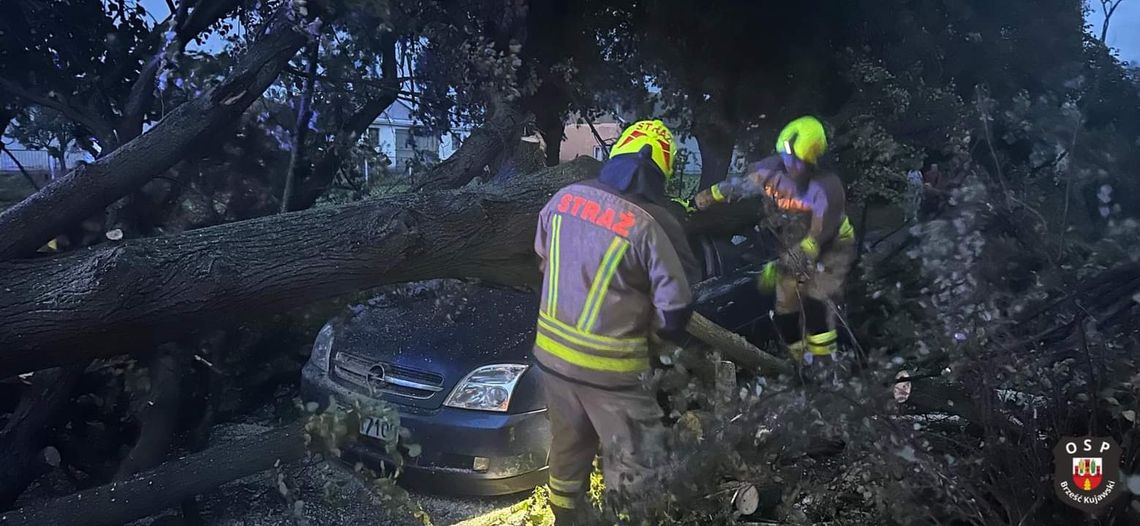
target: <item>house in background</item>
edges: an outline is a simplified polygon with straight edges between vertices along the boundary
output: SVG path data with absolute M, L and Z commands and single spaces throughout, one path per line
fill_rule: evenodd
M 408 103 L 399 99 L 380 115 L 367 129 L 361 140 L 392 163 L 386 167 L 387 173 L 414 181 L 422 164 L 430 165 L 449 158 L 471 134 L 471 127 L 459 127 L 442 136 L 420 130 L 416 122 L 414 108 Z M 600 160 L 606 160 L 610 147 L 625 127 L 613 114 L 600 117 L 591 126 L 576 115 L 572 115 L 565 126 L 560 151 L 560 163 L 585 155 Z M 91 161 L 90 156 L 83 152 L 69 153 L 64 166 L 45 151 L 24 149 L 17 144 L 10 144 L 7 148 L 13 155 L 0 151 L 0 176 L 21 175 L 13 157 L 41 184 L 64 173 L 80 161 Z M 696 138 L 689 136 L 678 136 L 678 183 L 689 187 L 685 180 L 699 177 L 701 169 L 701 158 Z M 366 180 L 380 176 L 386 169 L 366 160 L 363 169 Z M 731 172 L 739 172 L 743 167 L 743 156 L 736 151 Z M 635 116 L 625 116 L 627 121 L 632 121 Z
M 363 140 L 391 161 L 388 171 L 401 175 L 416 176 L 417 161 L 430 165 L 446 159 L 453 154 L 470 134 L 469 128 L 459 128 L 441 137 L 428 132 L 419 133 L 412 106 L 401 100 L 397 100 L 374 121 L 367 130 Z M 366 178 L 378 168 L 367 163 L 364 167 Z
M 624 128 L 622 124 L 610 117 L 602 118 L 593 123 L 593 131 L 588 123 L 580 122 L 572 116 L 570 123 L 565 126 L 563 139 L 560 152 L 560 161 L 564 162 L 572 160 L 579 156 L 585 155 L 604 161 L 608 156 L 609 149 L 619 136 Z M 684 158 L 684 165 L 678 173 L 686 175 L 699 175 L 701 168 L 699 148 L 695 139 L 691 137 L 678 137 L 679 157 Z M 598 143 L 599 137 L 606 146 Z
M 625 127 L 612 116 L 599 117 L 593 124 L 593 128 L 578 117 L 572 115 L 569 123 L 565 127 L 560 153 L 560 162 L 566 162 L 583 155 L 604 161 L 608 156 L 609 149 Z M 692 192 L 692 188 L 699 179 L 702 167 L 699 145 L 694 136 L 674 136 L 678 143 L 677 194 L 687 194 Z M 743 152 L 736 148 L 733 153 L 733 160 L 729 170 L 729 175 L 737 175 L 743 172 L 745 165 Z M 632 122 L 636 117 L 627 116 L 627 122 Z M 599 144 L 599 137 L 604 144 Z

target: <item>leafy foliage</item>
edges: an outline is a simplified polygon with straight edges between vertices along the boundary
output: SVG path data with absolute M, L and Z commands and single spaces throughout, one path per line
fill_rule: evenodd
M 432 521 L 419 505 L 412 501 L 407 491 L 395 484 L 395 480 L 402 472 L 405 456 L 414 457 L 420 455 L 421 447 L 410 441 L 411 436 L 407 428 L 399 426 L 400 417 L 397 408 L 385 403 L 356 396 L 346 408 L 330 397 L 329 404 L 320 412 L 315 402 L 303 405 L 298 401 L 298 407 L 307 413 L 304 439 L 309 450 L 333 459 L 342 458 L 345 444 L 359 440 L 361 422 L 367 418 L 375 418 L 399 428 L 400 432 L 382 444 L 385 454 L 394 463 L 394 472 L 387 474 L 386 465 L 382 465 L 379 472 L 367 467 L 361 462 L 356 462 L 353 468 L 355 472 L 369 481 L 385 510 L 393 517 L 407 515 L 413 517 L 424 526 L 432 526 Z M 301 508 L 294 501 L 293 505 L 299 519 L 304 520 Z M 288 499 L 288 490 L 281 491 Z

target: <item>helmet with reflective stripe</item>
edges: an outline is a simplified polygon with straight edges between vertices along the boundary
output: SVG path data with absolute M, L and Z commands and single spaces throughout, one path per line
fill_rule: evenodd
M 667 180 L 672 178 L 674 162 L 677 151 L 677 145 L 670 130 L 659 120 L 643 120 L 635 123 L 625 129 L 612 148 L 610 154 L 610 158 L 624 154 L 638 154 L 647 144 L 651 149 L 651 157 L 654 163 L 661 171 Z
M 776 151 L 781 154 L 790 154 L 801 160 L 811 164 L 817 164 L 819 158 L 827 151 L 827 143 L 826 134 L 823 126 L 818 119 L 810 116 L 804 116 L 792 121 L 782 130 L 777 141 Z

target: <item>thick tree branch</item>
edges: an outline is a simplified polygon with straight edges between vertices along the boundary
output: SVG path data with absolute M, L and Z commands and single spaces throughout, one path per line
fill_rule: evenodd
M 396 39 L 392 33 L 388 32 L 381 36 L 382 56 L 381 67 L 382 75 L 380 92 L 369 100 L 350 117 L 338 131 L 337 138 L 321 158 L 307 172 L 300 185 L 296 197 L 288 202 L 288 210 L 293 211 L 308 208 L 330 187 L 342 165 L 345 154 L 372 123 L 388 108 L 395 102 L 398 96 L 400 83 L 397 78 Z M 307 80 L 313 80 L 314 72 Z
M 218 85 L 197 98 L 178 107 L 152 129 L 122 147 L 91 164 L 80 167 L 13 207 L 0 214 L 0 231 L 7 233 L 0 241 L 0 260 L 27 255 L 67 227 L 77 223 L 138 188 L 179 161 L 191 145 L 208 137 L 218 129 L 237 119 L 277 76 L 281 69 L 306 41 L 306 36 L 289 18 L 283 8 L 275 17 L 230 74 Z
M 473 131 L 458 150 L 451 157 L 432 168 L 427 181 L 419 186 L 418 190 L 437 190 L 461 187 L 482 174 L 484 169 L 496 159 L 504 150 L 511 151 L 519 140 L 524 126 L 528 119 L 528 115 L 512 103 L 501 102 L 492 104 L 492 110 L 486 123 Z
M 295 183 L 303 157 L 309 123 L 312 113 L 311 109 L 319 51 L 319 41 L 315 41 L 308 44 L 307 56 L 309 76 L 305 81 L 303 92 L 298 102 L 295 124 L 293 130 L 293 142 L 280 207 L 282 213 L 289 211 Z
M 123 524 L 178 504 L 189 497 L 206 492 L 227 482 L 270 469 L 278 462 L 291 462 L 305 457 L 305 447 L 303 423 L 298 423 L 249 438 L 209 449 L 163 465 L 129 479 L 93 488 L 38 505 L 0 514 L 0 525 L 75 525 L 89 526 Z
M 714 323 L 698 313 L 694 313 L 692 318 L 687 327 L 688 332 L 699 339 L 723 352 L 727 359 L 745 368 L 758 370 L 769 375 L 790 374 L 794 372 L 790 363 L 786 360 L 778 358 L 762 351 L 751 344 L 741 336 L 726 329 Z
M 36 373 L 17 407 L 4 427 L 0 431 L 0 509 L 7 509 L 36 477 L 36 455 L 43 447 L 43 429 L 69 398 L 73 386 L 90 362 L 84 361 L 68 367 Z
M 123 116 L 118 127 L 120 141 L 129 141 L 141 134 L 146 111 L 153 100 L 157 75 L 162 63 L 162 56 L 160 52 L 151 57 L 144 66 L 129 93 Z
M 199 0 L 190 11 L 190 15 L 185 18 L 183 22 L 178 25 L 177 38 L 180 47 L 179 51 L 183 50 L 188 43 L 211 26 L 227 16 L 242 4 L 240 0 Z
M 179 422 L 179 412 L 181 400 L 181 387 L 188 373 L 185 356 L 178 356 L 175 344 L 169 344 L 159 349 L 148 361 L 149 388 L 136 403 L 140 430 L 135 444 L 120 465 L 114 477 L 116 481 L 126 480 L 138 473 L 160 464 L 169 449 Z
M 226 323 L 244 316 L 281 311 L 383 284 L 444 277 L 471 277 L 507 283 L 535 283 L 539 276 L 532 249 L 536 215 L 552 193 L 566 184 L 596 175 L 599 162 L 585 158 L 547 169 L 506 189 L 491 188 L 433 193 L 415 193 L 332 208 L 322 208 L 205 228 L 174 236 L 134 240 L 48 259 L 0 262 L 0 320 L 0 377 L 97 356 L 108 356 L 146 349 L 217 322 Z
M 145 114 L 151 103 L 156 89 L 156 80 L 163 61 L 163 55 L 166 51 L 165 33 L 169 28 L 169 24 L 165 22 L 155 27 L 149 38 L 150 43 L 146 48 L 145 54 L 150 55 L 132 86 L 129 93 L 122 119 L 117 128 L 120 134 L 119 140 L 123 142 L 129 141 L 141 133 Z M 190 0 L 183 0 L 176 6 L 171 5 L 171 15 L 176 32 L 173 42 L 169 43 L 179 54 L 198 35 L 226 16 L 240 5 L 240 0 L 202 0 L 195 3 Z M 140 57 L 136 56 L 124 63 L 132 63 Z
M 114 128 L 107 122 L 95 116 L 89 111 L 79 108 L 65 100 L 57 94 L 53 96 L 46 94 L 39 94 L 8 79 L 0 78 L 0 90 L 6 91 L 13 96 L 24 100 L 29 103 L 53 109 L 89 130 L 99 141 L 104 146 L 115 143 L 115 135 Z

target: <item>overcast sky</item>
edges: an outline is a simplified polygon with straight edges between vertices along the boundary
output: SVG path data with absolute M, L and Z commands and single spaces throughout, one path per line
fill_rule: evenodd
M 1140 64 L 1140 0 L 1123 0 L 1111 20 L 1107 43 L 1110 47 L 1118 49 L 1120 59 Z M 1092 0 L 1093 11 L 1087 20 L 1092 26 L 1093 34 L 1099 37 L 1103 19 L 1099 0 Z

